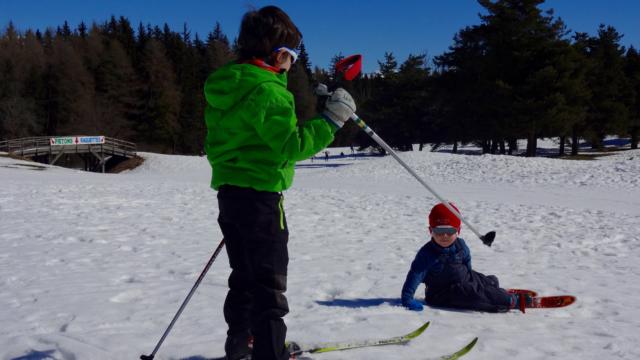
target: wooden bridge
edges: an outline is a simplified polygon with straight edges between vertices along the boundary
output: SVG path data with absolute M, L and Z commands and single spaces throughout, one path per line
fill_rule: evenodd
M 80 169 L 87 171 L 103 172 L 107 169 L 116 165 L 121 162 L 136 156 L 136 144 L 130 142 L 103 136 L 57 136 L 53 137 L 32 137 L 0 141 L 0 152 L 6 152 L 10 155 L 29 159 L 42 163 Z

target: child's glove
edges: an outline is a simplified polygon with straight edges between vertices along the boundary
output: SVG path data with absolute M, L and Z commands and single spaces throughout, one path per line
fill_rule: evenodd
M 329 120 L 339 128 L 341 128 L 356 110 L 356 104 L 352 97 L 347 91 L 342 88 L 338 88 L 332 93 L 330 93 L 330 97 L 326 100 L 325 107 L 322 113 L 325 118 Z
M 423 309 L 423 305 L 418 301 L 414 299 L 411 300 L 403 304 L 407 309 L 414 311 L 422 311 Z

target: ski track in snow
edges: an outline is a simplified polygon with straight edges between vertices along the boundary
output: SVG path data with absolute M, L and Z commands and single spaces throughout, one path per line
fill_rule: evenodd
M 428 308 L 421 312 L 410 312 L 399 306 L 399 293 L 413 257 L 426 240 L 426 215 L 436 200 L 390 157 L 355 159 L 349 157 L 300 162 L 293 188 L 285 193 L 285 207 L 291 234 L 288 294 L 291 312 L 286 318 L 290 338 L 303 343 L 381 338 L 407 333 L 426 321 L 433 322 L 423 335 L 409 345 L 365 349 L 317 355 L 316 359 L 423 359 L 452 352 L 478 335 L 479 342 L 466 359 L 640 359 L 636 344 L 640 315 L 635 299 L 640 291 L 640 151 L 629 151 L 592 161 L 571 161 L 500 156 L 470 156 L 422 152 L 400 154 L 434 188 L 460 206 L 463 215 L 482 232 L 496 230 L 498 235 L 492 248 L 485 247 L 466 226 L 461 234 L 471 248 L 475 270 L 498 276 L 503 286 L 533 288 L 542 295 L 575 294 L 579 300 L 569 308 L 493 314 Z M 16 160 L 0 157 L 0 320 L 0 360 L 82 359 L 132 359 L 150 353 L 222 237 L 217 225 L 216 193 L 208 187 L 210 170 L 205 158 L 141 154 L 147 161 L 139 168 L 120 175 L 101 175 L 47 166 L 42 172 L 29 169 Z M 226 253 L 222 252 L 155 358 L 180 359 L 222 355 L 226 330 L 222 310 L 229 271 Z M 421 286 L 415 295 L 422 299 L 425 290 Z

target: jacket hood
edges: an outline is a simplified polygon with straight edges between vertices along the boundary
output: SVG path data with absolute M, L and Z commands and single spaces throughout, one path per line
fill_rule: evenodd
M 286 73 L 279 74 L 253 64 L 245 64 L 231 63 L 224 66 L 211 74 L 205 83 L 205 94 L 207 103 L 212 107 L 217 109 L 226 110 L 230 108 L 236 104 L 251 91 L 261 84 L 267 82 L 274 82 L 279 84 L 286 88 L 287 84 L 287 80 Z

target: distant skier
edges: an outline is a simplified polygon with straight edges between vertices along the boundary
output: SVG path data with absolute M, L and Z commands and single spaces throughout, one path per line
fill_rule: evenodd
M 225 349 L 226 359 L 279 360 L 289 359 L 289 350 L 285 348 L 286 327 L 283 318 L 289 310 L 285 294 L 287 281 L 288 255 L 287 243 L 289 234 L 285 217 L 282 192 L 291 186 L 296 162 L 310 157 L 322 150 L 334 139 L 334 133 L 343 126 L 356 109 L 353 99 L 344 89 L 336 89 L 327 100 L 321 114 L 298 127 L 294 106 L 294 97 L 287 89 L 287 74 L 297 57 L 296 50 L 303 36 L 286 13 L 274 6 L 268 6 L 244 14 L 237 43 L 239 59 L 224 66 L 211 75 L 205 84 L 207 138 L 205 143 L 207 156 L 212 168 L 211 186 L 218 191 L 219 221 L 232 271 L 228 281 L 229 289 L 224 306 L 224 314 L 228 327 Z M 249 348 L 250 335 L 254 337 L 253 350 Z
M 431 240 L 419 250 L 408 273 L 402 289 L 401 299 L 403 306 L 411 310 L 420 311 L 424 308 L 422 303 L 414 298 L 415 292 L 420 283 L 426 284 L 425 297 L 426 304 L 437 307 L 444 307 L 492 312 L 501 312 L 513 309 L 523 309 L 525 304 L 530 305 L 531 299 L 529 295 L 513 294 L 506 290 L 499 287 L 499 282 L 497 277 L 493 275 L 488 276 L 472 270 L 470 251 L 462 238 L 458 237 L 461 226 L 461 221 L 441 203 L 433 207 L 428 217 Z M 458 210 L 451 202 L 451 206 Z

